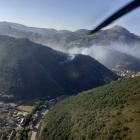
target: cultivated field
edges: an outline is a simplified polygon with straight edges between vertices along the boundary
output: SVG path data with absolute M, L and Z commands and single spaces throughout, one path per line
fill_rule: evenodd
M 33 107 L 34 106 L 23 105 L 21 105 L 17 107 L 17 109 L 22 110 L 28 112 L 30 112 Z

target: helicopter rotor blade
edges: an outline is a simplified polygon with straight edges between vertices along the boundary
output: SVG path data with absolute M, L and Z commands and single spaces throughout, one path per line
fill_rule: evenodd
M 91 35 L 95 33 L 101 29 L 102 28 L 108 25 L 117 19 L 131 11 L 140 6 L 140 0 L 135 0 L 133 1 L 118 11 L 110 17 L 108 18 L 98 26 L 96 26 L 98 27 L 88 33 L 88 35 Z

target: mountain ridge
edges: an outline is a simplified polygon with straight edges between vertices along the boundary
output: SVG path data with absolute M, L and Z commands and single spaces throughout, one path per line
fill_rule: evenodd
M 119 65 L 118 64 L 124 62 L 122 63 L 124 64 L 119 66 L 123 69 L 135 70 L 139 70 L 137 65 L 139 60 L 136 58 L 140 58 L 139 55 L 140 49 L 139 45 L 140 45 L 140 37 L 133 34 L 129 31 L 123 27 L 117 25 L 109 29 L 103 30 L 102 30 L 94 35 L 90 36 L 85 35 L 90 31 L 85 29 L 80 29 L 73 32 L 72 32 L 68 30 L 62 30 L 58 31 L 56 30 L 50 29 L 46 29 L 46 30 L 42 28 L 41 29 L 41 33 L 39 30 L 40 28 L 36 28 L 32 27 L 31 28 L 32 31 L 29 31 L 30 27 L 25 26 L 29 29 L 25 30 L 22 30 L 11 28 L 16 26 L 16 23 L 12 23 L 15 25 L 11 27 L 10 28 L 10 24 L 13 24 L 8 22 L 5 23 L 0 22 L 0 34 L 20 38 L 24 38 L 24 37 L 28 38 L 36 43 L 48 46 L 53 48 L 54 49 L 65 52 L 70 52 L 72 48 L 79 47 L 77 48 L 83 50 L 83 48 L 88 49 L 92 46 L 90 53 L 86 55 L 89 55 L 101 62 L 101 63 L 109 68 L 120 68 L 118 67 Z M 106 58 L 101 60 L 101 59 L 97 57 L 94 57 L 94 51 L 92 55 L 92 49 L 93 51 L 94 49 L 100 57 L 100 53 L 104 56 Z M 108 51 L 109 46 L 112 49 L 118 50 L 120 52 Z M 102 48 L 102 51 L 99 46 L 104 46 L 107 48 Z M 112 58 L 115 63 L 112 63 L 110 58 Z M 128 66 L 128 61 L 131 61 Z M 102 52 L 100 51 L 105 52 L 105 54 L 101 53 Z M 100 48 L 96 50 L 96 47 Z M 7 25 L 3 25 L 1 24 L 6 24 L 7 23 Z M 48 35 L 44 34 L 47 33 L 48 31 Z M 36 31 L 39 32 L 39 33 L 36 33 Z M 19 28 L 19 24 L 18 27 L 16 28 Z M 92 48 L 95 47 L 95 49 Z M 99 52 L 97 51 L 100 50 Z M 53 34 L 52 31 L 53 30 Z
M 136 35 L 132 33 L 123 27 L 118 25 L 116 25 L 109 29 L 104 30 L 100 30 L 102 31 L 96 33 L 95 35 L 89 36 L 85 35 L 91 30 L 84 29 L 80 29 L 72 32 L 73 31 L 65 30 L 57 30 L 53 29 L 45 28 L 29 27 L 21 24 L 8 22 L 0 22 L 0 26 L 7 25 L 11 27 L 12 28 L 29 31 L 38 33 L 44 35 L 46 37 L 51 37 L 56 36 L 58 38 L 63 37 L 69 35 L 79 37 L 79 40 L 75 39 L 75 41 L 72 41 L 65 46 L 67 46 L 71 47 L 75 45 L 81 47 L 84 45 L 87 46 L 89 46 L 93 44 L 98 44 L 100 39 L 100 42 L 102 43 L 99 43 L 101 45 L 108 45 L 111 43 L 106 43 L 106 41 L 110 41 L 108 39 L 108 37 L 116 39 L 116 41 L 123 42 L 126 44 L 128 44 L 132 46 L 131 42 L 134 43 L 134 41 L 138 41 L 138 44 L 140 41 L 139 36 Z M 106 36 L 106 40 L 105 42 L 103 41 Z M 116 37 L 117 34 L 115 33 L 118 33 L 118 37 Z M 79 43 L 78 44 L 75 42 L 79 42 Z M 80 39 L 82 42 L 80 43 Z M 127 37 L 125 36 L 126 34 L 127 36 Z M 100 38 L 101 38 L 102 38 L 101 41 Z M 60 39 L 59 41 L 61 42 Z M 130 42 L 129 40 L 130 38 Z M 59 36 L 61 37 L 58 37 Z M 127 43 L 126 42 L 127 40 Z M 83 45 L 82 44 L 83 42 Z
M 66 93 L 71 95 L 81 91 L 109 83 L 113 80 L 117 80 L 118 76 L 114 73 L 101 64 L 96 60 L 89 56 L 83 55 L 77 55 L 72 59 L 69 60 L 69 54 L 64 53 L 57 51 L 45 46 L 32 42 L 28 39 L 17 39 L 12 37 L 4 36 L 0 35 L 0 66 L 1 64 L 0 71 L 0 92 L 3 94 L 14 95 L 18 99 L 31 97 L 50 96 L 52 97 L 61 95 Z

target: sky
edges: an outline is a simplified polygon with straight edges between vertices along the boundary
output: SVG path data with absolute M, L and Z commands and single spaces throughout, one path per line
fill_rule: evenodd
M 65 29 L 68 30 L 74 31 L 80 29 L 92 29 L 94 28 L 105 19 L 119 9 L 128 3 L 132 1 L 130 0 L 0 0 L 0 21 L 2 21 L 13 22 L 35 27 L 52 28 L 59 30 Z M 128 29 L 129 31 L 138 35 L 140 35 L 140 27 L 139 29 L 140 21 L 140 8 L 137 8 L 137 9 L 119 19 L 108 26 L 105 28 L 109 28 L 115 25 L 119 25 L 124 27 Z

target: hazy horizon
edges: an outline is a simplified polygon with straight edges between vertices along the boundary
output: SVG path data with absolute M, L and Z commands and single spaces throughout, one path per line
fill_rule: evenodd
M 20 23 L 7 21 L 0 21 L 0 22 L 4 22 L 17 24 L 22 25 L 28 27 L 40 28 L 45 29 L 54 29 L 58 31 L 67 30 L 72 32 L 82 29 L 89 30 L 91 29 L 81 28 L 74 30 L 64 29 L 60 29 L 60 30 L 53 28 L 48 28 L 36 26 L 32 26 Z M 134 33 L 132 31 L 127 28 L 126 28 L 123 26 L 116 24 L 117 25 L 113 24 L 115 25 L 111 25 L 107 27 L 102 29 L 103 30 L 109 29 L 114 27 L 115 26 L 119 26 L 124 28 L 128 30 L 129 32 L 130 30 L 130 33 Z M 139 36 L 140 34 L 135 34 L 134 32 L 135 35 Z
M 89 0 L 88 2 L 84 0 L 78 1 L 79 0 L 71 1 L 65 0 L 67 1 L 60 0 L 56 1 L 44 0 L 40 1 L 34 0 L 27 1 L 27 0 L 24 1 L 20 0 L 2 0 L 0 5 L 1 13 L 0 11 L 1 21 L 5 21 L 9 22 L 20 23 L 29 26 L 33 27 L 48 28 L 52 28 L 58 30 L 67 30 L 74 31 L 80 29 L 86 29 L 90 30 L 94 28 L 105 19 L 110 15 L 111 15 L 116 11 L 128 3 L 132 1 L 130 0 L 125 0 L 121 1 L 121 0 L 116 1 L 106 0 L 108 1 L 96 0 L 95 1 Z M 128 29 L 133 33 L 140 35 L 140 29 L 138 28 L 140 23 L 140 18 L 139 16 L 140 10 L 138 7 L 137 9 L 123 17 L 114 22 L 110 25 L 105 28 L 106 29 L 111 27 L 115 25 L 119 25 L 124 27 Z

